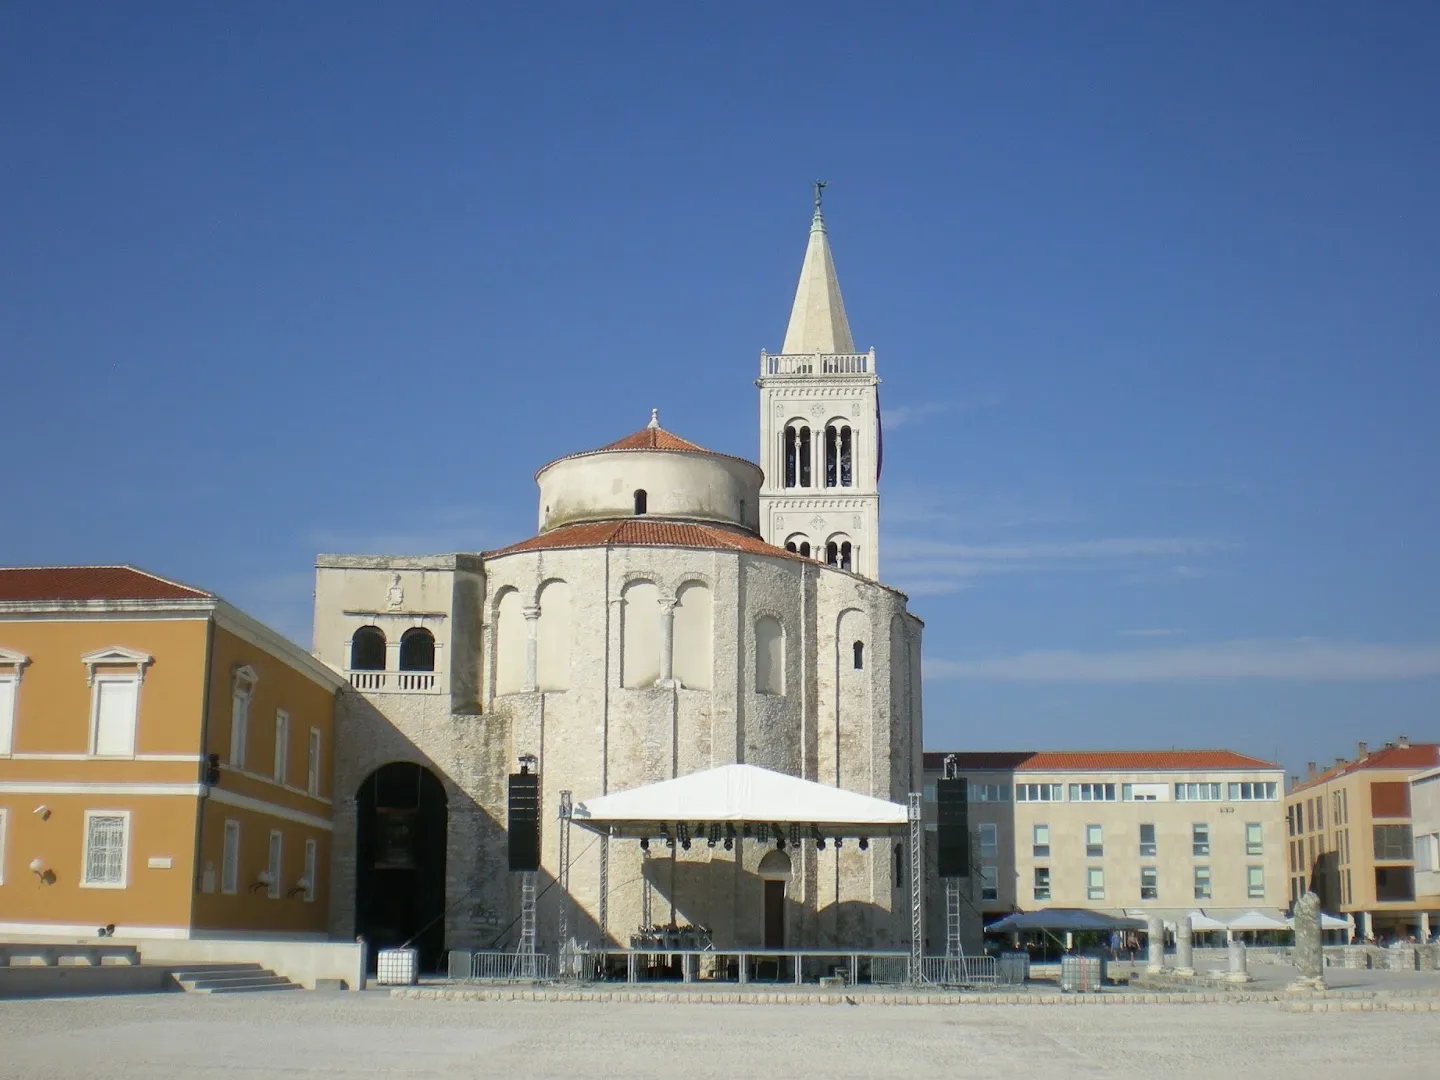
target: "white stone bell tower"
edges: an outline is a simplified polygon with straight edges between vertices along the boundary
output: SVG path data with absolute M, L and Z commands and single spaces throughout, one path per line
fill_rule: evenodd
M 794 302 L 781 353 L 760 356 L 760 463 L 766 478 L 759 496 L 762 534 L 767 541 L 878 581 L 879 573 L 879 482 L 881 439 L 874 349 L 857 354 L 847 320 L 821 210 L 822 181 L 815 182 L 815 211 Z

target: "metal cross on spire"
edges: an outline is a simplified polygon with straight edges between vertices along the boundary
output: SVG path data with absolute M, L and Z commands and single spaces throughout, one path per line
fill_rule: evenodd
M 823 189 L 828 186 L 828 181 L 818 179 L 814 181 L 814 194 L 815 212 L 817 216 L 821 215 L 822 207 Z

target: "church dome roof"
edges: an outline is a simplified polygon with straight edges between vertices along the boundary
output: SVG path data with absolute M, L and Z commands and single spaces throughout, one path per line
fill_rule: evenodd
M 539 490 L 539 533 L 584 523 L 611 522 L 639 518 L 743 530 L 758 540 L 760 493 L 763 474 L 756 464 L 741 458 L 711 451 L 661 428 L 657 410 L 653 410 L 647 427 L 594 450 L 573 454 L 552 461 L 535 473 Z
M 557 527 L 534 537 L 485 554 L 487 558 L 534 551 L 595 547 L 669 547 L 729 551 L 805 561 L 812 560 L 772 545 L 749 533 L 712 525 L 631 518 L 619 521 L 588 522 Z

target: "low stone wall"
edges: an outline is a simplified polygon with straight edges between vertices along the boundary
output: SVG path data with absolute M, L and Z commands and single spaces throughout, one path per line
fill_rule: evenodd
M 1326 962 L 1328 966 L 1352 969 L 1362 969 L 1404 971 L 1432 971 L 1440 969 L 1440 944 L 1406 945 L 1382 948 L 1374 946 L 1349 946 L 1326 949 Z
M 175 989 L 167 968 L 154 966 L 115 964 L 93 965 L 45 965 L 0 967 L 0 998 L 19 998 L 87 995 L 115 993 L 156 993 Z
M 353 942 L 290 941 L 281 940 L 215 939 L 187 940 L 176 939 L 147 941 L 140 946 L 143 963 L 166 964 L 173 967 L 203 963 L 256 963 L 309 989 L 315 989 L 317 980 L 341 980 L 349 991 L 364 990 L 366 975 L 366 946 Z

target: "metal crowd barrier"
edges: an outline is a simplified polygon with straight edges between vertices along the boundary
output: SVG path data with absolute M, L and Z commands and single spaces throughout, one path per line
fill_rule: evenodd
M 979 986 L 993 986 L 1001 984 L 1001 967 L 996 957 L 985 955 L 968 956 L 928 956 L 922 958 L 921 982 L 933 985 L 952 987 Z
M 448 955 L 447 974 L 452 981 L 548 981 L 554 978 L 555 957 L 541 953 L 523 957 L 517 953 L 482 950 L 450 950 Z

